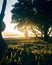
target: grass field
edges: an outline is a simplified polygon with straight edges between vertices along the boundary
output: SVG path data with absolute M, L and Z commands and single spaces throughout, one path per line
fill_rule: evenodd
M 43 40 L 43 37 L 42 39 L 40 38 L 36 38 L 32 37 L 30 38 L 6 38 L 5 41 L 8 45 L 8 48 L 17 49 L 23 49 L 23 51 L 25 47 L 26 48 L 29 50 L 29 49 L 32 50 L 32 53 L 38 53 L 36 54 L 47 53 L 51 53 L 52 55 L 52 43 L 50 41 L 50 43 Z
M 7 43 L 8 47 L 5 52 L 5 54 L 2 60 L 1 59 L 0 65 L 5 65 L 3 64 L 8 65 L 52 65 L 52 42 L 46 42 L 42 39 L 44 38 L 5 38 L 5 42 Z

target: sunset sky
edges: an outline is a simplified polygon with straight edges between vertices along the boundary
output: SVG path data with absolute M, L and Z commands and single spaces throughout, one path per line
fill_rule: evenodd
M 14 27 L 16 24 L 15 22 L 15 24 L 11 23 L 11 17 L 12 15 L 11 10 L 13 9 L 12 5 L 13 5 L 18 1 L 16 0 L 7 0 L 7 4 L 5 14 L 4 19 L 4 23 L 5 21 L 6 26 L 5 30 L 2 32 L 3 37 L 6 36 L 4 37 L 11 36 L 19 36 L 17 37 L 22 36 L 24 36 L 24 33 L 22 33 L 19 31 L 18 31 L 17 27 L 15 30 Z M 0 13 L 1 11 L 3 0 L 0 0 Z M 34 34 L 33 33 L 29 31 L 29 36 L 34 36 Z
M 2 33 L 3 37 L 21 37 L 19 36 L 24 37 L 24 33 L 20 32 L 17 28 L 15 30 L 14 27 L 16 24 L 15 22 L 15 24 L 11 23 L 11 17 L 12 15 L 11 10 L 13 9 L 12 5 L 13 5 L 18 1 L 16 0 L 7 0 L 7 4 L 5 14 L 4 21 L 6 25 L 6 27 L 4 31 Z M 0 13 L 1 11 L 3 0 L 0 0 Z M 29 36 L 34 36 L 34 34 L 33 33 L 29 31 Z
M 11 6 L 14 5 L 17 2 L 17 0 L 7 0 L 7 6 L 6 6 L 5 17 L 4 17 L 4 22 L 5 22 L 6 26 L 5 30 L 3 31 L 3 37 L 5 35 L 7 36 L 8 34 L 12 36 L 12 35 L 16 35 L 16 34 L 22 34 L 21 32 L 18 31 L 18 29 L 14 29 L 14 27 L 16 24 L 13 24 L 11 23 L 11 15 L 12 15 L 11 11 L 13 7 Z M 0 0 L 0 12 L 1 12 L 2 4 L 3 3 L 3 0 Z M 13 34 L 12 33 L 13 33 Z M 11 35 L 12 34 L 12 35 Z

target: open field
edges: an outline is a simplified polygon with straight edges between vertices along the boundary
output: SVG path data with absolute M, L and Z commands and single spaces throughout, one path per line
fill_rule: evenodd
M 44 38 L 40 38 L 30 37 L 26 38 L 25 37 L 21 37 L 17 38 L 4 38 L 4 39 L 8 44 L 8 40 L 10 44 L 12 41 L 12 43 L 19 42 L 29 42 L 27 43 L 32 42 L 30 43 L 35 42 L 44 42 L 45 43 L 43 39 Z
M 22 50 L 23 49 L 24 51 L 24 48 L 28 48 L 26 49 L 31 50 L 32 53 L 42 54 L 43 53 L 44 54 L 49 53 L 47 54 L 52 54 L 52 43 L 51 42 L 49 43 L 44 41 L 42 37 L 42 39 L 40 38 L 36 38 L 33 37 L 29 38 L 9 38 L 5 39 L 5 41 L 8 45 L 8 48 L 17 49 L 21 49 Z
M 6 41 L 4 42 L 6 42 L 8 46 L 5 52 L 5 54 L 3 58 L 0 62 L 0 65 L 4 65 L 2 64 L 9 65 L 52 65 L 52 43 L 51 42 L 49 43 L 44 41 L 43 39 L 39 38 L 8 38 L 4 40 Z

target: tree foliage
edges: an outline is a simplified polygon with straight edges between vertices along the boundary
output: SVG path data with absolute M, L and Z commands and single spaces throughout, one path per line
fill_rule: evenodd
M 37 26 L 43 31 L 44 31 L 44 36 L 46 37 L 48 34 L 47 33 L 50 26 L 51 28 L 52 24 L 52 1 L 50 0 L 17 0 L 19 1 L 12 6 L 14 7 L 11 12 L 13 13 L 12 16 L 12 22 L 15 23 L 15 22 L 18 23 L 18 22 L 23 24 L 23 23 L 27 21 L 27 22 L 31 22 Z

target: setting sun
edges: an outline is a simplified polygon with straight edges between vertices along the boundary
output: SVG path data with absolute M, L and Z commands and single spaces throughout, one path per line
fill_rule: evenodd
M 52 1 L 50 0 L 0 0 L 0 65 L 52 65 Z
M 17 23 L 12 24 L 11 21 L 11 13 L 9 12 L 7 13 L 6 14 L 4 20 L 6 27 L 4 31 L 2 33 L 3 37 L 25 37 L 24 34 L 24 32 L 20 32 L 17 27 L 15 30 L 14 28 L 16 24 Z M 28 30 L 28 35 L 30 36 L 34 36 L 34 34 Z
M 6 27 L 5 30 L 2 32 L 2 36 L 6 38 L 6 37 L 36 37 L 36 35 L 33 32 L 30 31 L 29 28 L 27 27 L 27 31 L 25 32 L 26 29 L 25 28 L 23 32 L 21 32 L 18 30 L 18 28 L 14 29 L 15 26 L 16 26 L 16 23 L 11 23 L 11 13 L 9 12 L 7 12 L 4 19 L 4 22 L 5 22 Z M 41 34 L 42 33 L 35 29 L 39 33 Z M 27 33 L 28 35 L 26 35 Z M 27 32 L 28 31 L 28 32 Z
M 12 6 L 17 0 L 15 2 L 13 1 L 6 1 L 8 2 L 7 5 L 5 14 L 4 18 L 4 22 L 6 26 L 4 31 L 2 32 L 2 36 L 5 37 L 36 37 L 36 36 L 33 32 L 28 29 L 27 29 L 26 33 L 25 31 L 26 28 L 25 27 L 24 31 L 20 32 L 17 27 L 15 30 L 14 28 L 16 24 L 17 23 L 11 23 L 12 19 L 11 21 L 12 14 L 11 11 L 13 7 Z M 9 3 L 10 3 L 10 4 L 9 5 Z M 27 31 L 28 31 L 28 32 L 27 33 Z
M 17 27 L 15 30 L 14 28 L 16 24 L 17 23 L 12 24 L 14 23 L 11 23 L 11 15 L 12 15 L 10 11 L 8 12 L 7 12 L 4 18 L 5 25 L 6 25 L 5 29 L 2 33 L 2 36 L 6 38 L 7 37 L 25 37 L 24 33 L 25 34 L 24 32 L 20 32 Z M 28 37 L 34 37 L 35 36 L 29 29 L 28 32 Z

